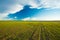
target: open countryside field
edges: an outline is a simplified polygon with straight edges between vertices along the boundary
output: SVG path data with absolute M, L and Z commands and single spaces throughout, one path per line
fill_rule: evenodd
M 60 40 L 60 22 L 56 21 L 55 22 L 53 21 L 48 22 L 50 21 L 40 21 L 42 22 L 38 21 L 34 22 L 36 21 L 0 21 L 0 40 Z

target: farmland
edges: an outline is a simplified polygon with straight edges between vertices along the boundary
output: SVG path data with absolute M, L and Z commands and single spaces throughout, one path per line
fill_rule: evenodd
M 0 40 L 60 40 L 60 22 L 58 21 L 0 21 Z

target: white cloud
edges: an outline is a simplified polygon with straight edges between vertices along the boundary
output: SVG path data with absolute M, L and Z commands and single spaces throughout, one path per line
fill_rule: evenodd
M 41 5 L 42 3 L 43 7 L 48 8 L 60 8 L 60 0 L 41 0 Z
M 34 21 L 35 20 L 36 21 L 41 20 L 33 17 L 32 18 L 28 17 L 26 18 L 20 20 L 27 21 Z M 7 18 L 9 19 L 3 19 L 6 20 L 16 20 L 12 18 Z M 16 16 L 15 18 L 17 18 Z M 2 19 L 1 18 L 1 20 L 2 20 Z
M 45 8 L 60 8 L 60 0 L 19 0 L 19 3 L 23 5 L 27 5 L 27 4 L 32 6 L 32 8 L 44 7 Z M 20 1 L 21 1 L 21 2 L 20 3 Z
M 23 6 L 18 3 L 18 0 L 2 0 L 4 1 L 0 0 L 0 19 L 5 19 L 3 18 L 7 17 L 8 14 L 15 13 L 23 9 Z
M 12 13 L 16 12 L 22 9 L 24 5 L 30 5 L 34 8 L 42 7 L 49 8 L 53 8 L 51 7 L 56 8 L 60 8 L 60 0 L 7 0 L 9 1 L 6 0 L 4 1 L 0 1 L 0 13 L 4 12 L 5 13 L 10 11 Z
M 5 10 L 1 13 L 0 14 L 0 19 L 5 19 L 3 18 L 8 17 L 9 14 L 12 14 L 17 12 L 23 9 L 23 6 L 21 5 L 16 4 L 18 5 L 14 5 L 7 10 Z
M 5 18 L 5 16 L 6 18 L 8 13 L 5 13 L 1 14 L 0 12 L 0 20 Z
M 23 6 L 21 5 L 17 5 L 19 4 L 16 5 L 11 7 L 11 9 L 6 12 L 10 13 L 15 13 L 23 9 Z
M 15 13 L 21 10 L 22 10 L 24 5 L 33 5 L 29 2 L 31 2 L 33 3 L 34 0 L 28 0 L 30 1 L 26 0 L 2 0 L 4 1 L 0 0 L 0 15 L 1 15 L 0 19 L 6 17 L 7 17 L 8 14 Z M 36 7 L 36 4 L 32 4 L 35 5 Z M 6 14 L 7 14 L 7 15 L 6 16 Z M 4 15 L 5 15 L 5 16 L 4 17 Z
M 5 19 L 3 18 L 7 17 L 8 14 L 15 13 L 21 10 L 22 10 L 24 5 L 31 5 L 32 7 L 30 8 L 36 8 L 40 9 L 42 7 L 50 9 L 53 8 L 53 9 L 56 8 L 60 8 L 60 0 L 1 0 L 3 1 L 0 0 L 0 19 Z M 33 18 L 34 21 L 36 18 Z M 31 18 L 26 18 L 29 19 Z M 46 19 L 48 19 L 47 17 Z M 47 14 L 46 13 L 46 15 L 47 15 Z M 49 16 L 48 15 L 48 17 L 49 17 Z
M 36 20 L 37 22 L 37 18 L 32 18 L 28 17 L 21 20 L 27 21 L 31 20 L 29 21 L 33 20 L 32 21 Z
M 26 17 L 28 18 L 21 19 L 25 21 L 30 20 L 30 17 Z

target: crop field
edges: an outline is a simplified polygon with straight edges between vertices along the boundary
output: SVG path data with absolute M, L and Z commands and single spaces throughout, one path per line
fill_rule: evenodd
M 0 21 L 0 40 L 60 40 L 60 22 L 58 21 Z

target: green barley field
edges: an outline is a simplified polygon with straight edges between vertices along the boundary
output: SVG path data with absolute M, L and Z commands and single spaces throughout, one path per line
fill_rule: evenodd
M 0 21 L 0 40 L 60 40 L 60 22 L 58 21 Z

